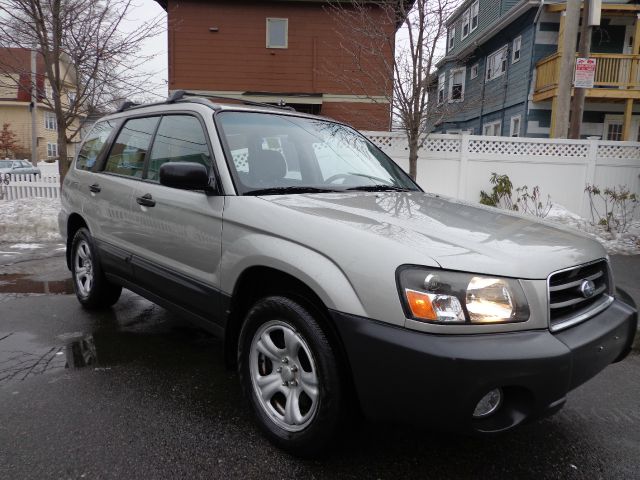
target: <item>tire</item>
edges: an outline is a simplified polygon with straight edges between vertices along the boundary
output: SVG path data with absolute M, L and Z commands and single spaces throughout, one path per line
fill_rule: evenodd
M 238 370 L 242 388 L 260 428 L 275 445 L 295 455 L 306 457 L 316 457 L 325 451 L 344 423 L 346 407 L 341 369 L 332 345 L 315 317 L 302 305 L 286 297 L 270 296 L 256 302 L 247 315 L 241 330 L 238 351 Z
M 91 235 L 86 228 L 80 228 L 74 236 L 71 249 L 71 268 L 74 291 L 80 303 L 87 309 L 102 309 L 110 307 L 117 302 L 121 294 L 122 287 L 111 283 L 107 280 L 101 267 Z

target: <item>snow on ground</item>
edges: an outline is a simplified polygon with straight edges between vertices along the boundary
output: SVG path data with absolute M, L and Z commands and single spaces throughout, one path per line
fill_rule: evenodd
M 46 177 L 49 176 L 55 176 L 59 174 L 58 166 L 58 162 L 56 161 L 52 163 L 48 163 L 43 161 L 38 162 L 38 167 L 41 171 L 42 176 Z
M 629 255 L 640 254 L 640 220 L 634 220 L 630 222 L 627 232 L 620 234 L 613 232 L 607 232 L 602 225 L 592 225 L 591 222 L 570 211 L 558 204 L 554 204 L 551 209 L 545 220 L 564 225 L 578 230 L 585 233 L 599 241 L 606 249 L 609 254 L 616 254 Z
M 30 198 L 7 201 L 0 201 L 0 242 L 17 242 L 11 248 L 27 248 L 23 246 L 28 242 L 59 241 L 61 238 L 58 231 L 57 215 L 60 210 L 60 199 L 42 198 Z

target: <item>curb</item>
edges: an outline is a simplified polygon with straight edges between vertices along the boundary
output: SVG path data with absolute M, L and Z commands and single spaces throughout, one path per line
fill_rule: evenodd
M 636 333 L 631 349 L 635 351 L 640 351 L 640 331 L 639 329 Z

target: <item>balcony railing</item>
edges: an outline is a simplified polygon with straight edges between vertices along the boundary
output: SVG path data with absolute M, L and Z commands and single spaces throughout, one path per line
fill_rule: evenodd
M 596 59 L 596 69 L 594 83 L 594 87 L 599 88 L 626 89 L 640 89 L 640 55 L 622 54 L 594 54 L 589 56 Z M 537 72 L 535 89 L 537 93 L 557 87 L 558 83 L 559 71 L 561 54 L 556 53 L 543 59 L 536 64 Z

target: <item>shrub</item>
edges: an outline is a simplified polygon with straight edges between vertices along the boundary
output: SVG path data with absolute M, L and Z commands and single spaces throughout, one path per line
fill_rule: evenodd
M 545 203 L 542 202 L 540 189 L 539 186 L 534 186 L 530 194 L 526 185 L 515 189 L 515 203 L 513 199 L 514 188 L 512 183 L 507 175 L 500 175 L 494 172 L 490 176 L 490 184 L 494 185 L 490 194 L 484 191 L 480 192 L 480 203 L 486 205 L 514 211 L 520 211 L 524 213 L 542 218 L 547 216 L 552 206 L 550 197 L 548 195 Z
M 618 187 L 602 189 L 595 185 L 587 184 L 584 191 L 588 195 L 590 208 L 591 220 L 592 225 L 599 225 L 604 227 L 607 232 L 614 232 L 623 233 L 627 232 L 631 220 L 638 205 L 638 198 L 636 194 L 630 192 L 627 186 L 623 185 L 619 185 Z

